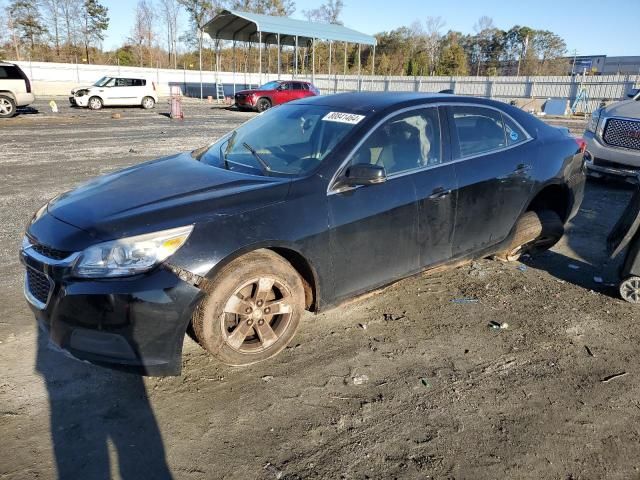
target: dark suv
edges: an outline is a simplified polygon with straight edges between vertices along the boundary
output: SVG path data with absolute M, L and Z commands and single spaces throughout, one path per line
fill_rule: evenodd
M 271 81 L 255 89 L 243 90 L 235 94 L 235 104 L 240 109 L 249 109 L 261 112 L 273 106 L 307 97 L 320 95 L 320 91 L 315 86 L 308 82 L 300 81 Z
M 39 321 L 49 330 L 53 341 L 78 358 L 150 374 L 175 374 L 180 372 L 183 337 L 189 326 L 201 345 L 222 362 L 244 366 L 274 356 L 292 340 L 304 310 L 318 312 L 412 274 L 444 264 L 493 255 L 505 260 L 516 260 L 523 252 L 547 249 L 563 235 L 563 226 L 579 208 L 584 189 L 583 154 L 584 143 L 512 106 L 483 99 L 446 95 L 353 93 L 302 99 L 265 112 L 204 148 L 145 163 L 98 178 L 54 199 L 35 213 L 26 233 L 20 257 L 26 266 L 25 295 Z

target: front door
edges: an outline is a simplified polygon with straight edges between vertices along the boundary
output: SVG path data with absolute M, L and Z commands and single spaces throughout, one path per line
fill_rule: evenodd
M 523 146 L 530 138 L 512 119 L 495 109 L 477 106 L 453 106 L 448 108 L 448 118 L 452 140 L 458 189 L 456 223 L 453 244 L 453 255 L 457 256 L 479 251 L 497 244 L 507 236 L 524 208 L 534 183 L 530 173 L 533 159 Z
M 412 117 L 416 116 L 416 112 L 408 112 L 391 118 L 373 131 L 357 149 L 338 177 L 351 165 L 367 163 L 382 166 L 386 169 L 387 179 L 384 183 L 335 191 L 330 188 L 328 196 L 330 233 L 331 239 L 330 245 L 336 297 L 340 298 L 364 292 L 385 284 L 416 271 L 420 268 L 420 247 L 418 243 L 418 211 L 413 174 L 420 168 L 421 139 Z

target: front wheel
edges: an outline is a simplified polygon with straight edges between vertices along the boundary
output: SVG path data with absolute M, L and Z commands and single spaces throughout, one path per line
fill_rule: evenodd
M 195 311 L 192 318 L 193 331 L 198 342 L 211 354 L 227 365 L 242 366 L 262 361 L 274 356 L 286 347 L 292 339 L 299 325 L 304 308 L 304 288 L 300 276 L 284 258 L 268 250 L 257 250 L 233 261 L 203 287 L 207 294 Z
M 263 98 L 259 99 L 256 105 L 258 112 L 262 112 L 270 108 L 271 108 L 272 104 L 270 100 L 266 98 Z
M 529 211 L 524 213 L 518 220 L 512 231 L 510 244 L 504 250 L 496 254 L 495 258 L 505 261 L 517 261 L 523 254 L 527 253 L 534 254 L 549 249 L 558 242 L 564 233 L 564 226 L 558 214 L 550 210 L 543 210 L 539 211 Z
M 0 95 L 0 118 L 9 118 L 13 117 L 16 113 L 16 104 L 14 100 L 10 97 L 5 95 Z
M 94 96 L 89 99 L 88 104 L 89 108 L 93 110 L 98 110 L 102 108 L 103 106 L 103 102 L 101 98 L 97 97 Z
M 144 97 L 141 104 L 143 108 L 148 110 L 154 108 L 155 104 L 155 100 L 151 97 L 147 97 Z

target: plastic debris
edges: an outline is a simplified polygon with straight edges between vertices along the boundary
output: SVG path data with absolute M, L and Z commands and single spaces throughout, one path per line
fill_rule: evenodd
M 353 380 L 354 385 L 361 385 L 365 384 L 369 381 L 369 377 L 365 374 L 359 374 L 352 377 L 352 382 Z
M 509 327 L 508 323 L 504 322 L 502 323 L 494 321 L 490 321 L 488 327 L 495 330 L 503 330 L 508 328 Z
M 278 480 L 282 478 L 284 473 L 284 472 L 269 462 L 264 466 L 264 470 L 265 470 L 274 476 Z
M 265 382 L 269 382 L 275 378 L 271 375 L 266 375 L 262 377 L 261 376 L 261 380 Z
M 59 112 L 57 104 L 54 100 L 51 100 L 49 103 L 49 105 L 51 109 L 52 113 L 57 113 Z
M 424 377 L 423 376 L 420 380 L 423 386 L 428 387 L 426 388 L 431 387 L 431 384 L 428 378 Z
M 480 303 L 479 302 L 479 300 L 475 298 L 455 298 L 457 299 L 452 299 L 451 302 L 457 304 Z
M 359 323 L 358 326 L 364 330 L 366 330 L 368 327 L 369 326 L 365 323 Z

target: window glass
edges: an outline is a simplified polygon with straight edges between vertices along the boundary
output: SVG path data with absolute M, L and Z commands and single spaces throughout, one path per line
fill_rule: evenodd
M 17 68 L 13 66 L 0 66 L 0 78 L 3 79 L 18 80 L 22 79 L 22 77 L 19 72 Z
M 440 128 L 437 108 L 426 108 L 428 109 L 413 110 L 389 119 L 372 133 L 358 149 L 351 160 L 351 164 L 371 163 L 375 165 L 384 166 L 386 173 L 390 175 L 426 166 L 437 165 L 442 162 Z
M 309 90 L 310 88 L 309 84 L 305 83 L 302 83 L 301 86 L 302 89 L 305 90 Z
M 359 122 L 349 123 L 330 119 L 327 115 L 336 113 L 330 107 L 286 104 L 267 111 L 238 127 L 235 131 L 216 142 L 202 157 L 203 162 L 249 173 L 260 173 L 261 169 L 256 154 L 269 165 L 274 174 L 297 175 L 304 175 L 315 169 L 336 147 L 339 143 Z M 345 111 L 345 115 L 354 114 Z
M 454 127 L 456 128 L 460 153 L 461 157 L 475 155 L 505 147 L 506 143 L 505 130 L 503 124 L 501 113 L 495 110 L 479 107 L 457 106 L 452 108 Z
M 126 80 L 121 78 L 117 78 L 116 80 L 115 78 L 115 86 L 118 87 L 126 86 Z
M 527 137 L 524 131 L 511 119 L 507 116 L 503 114 L 503 118 L 506 135 L 507 145 L 514 145 L 526 141 Z
M 292 84 L 288 82 L 287 82 L 280 84 L 280 89 L 283 90 L 291 90 L 292 88 Z
M 294 90 L 302 90 L 303 88 L 302 84 L 300 83 L 294 82 L 296 83 L 292 83 L 293 89 Z

